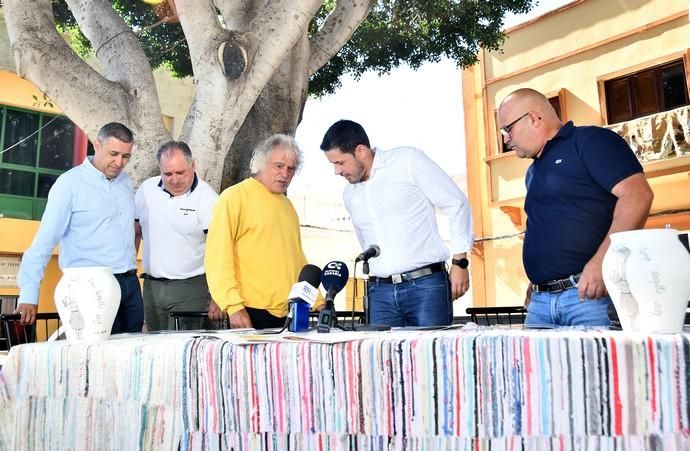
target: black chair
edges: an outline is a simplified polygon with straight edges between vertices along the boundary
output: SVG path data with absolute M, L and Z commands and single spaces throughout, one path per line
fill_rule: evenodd
M 36 342 L 39 330 L 43 332 L 43 336 L 48 339 L 55 330 L 58 339 L 62 338 L 62 333 L 61 329 L 62 325 L 59 315 L 54 311 L 49 313 L 37 313 L 35 323 L 30 326 L 24 326 L 20 324 L 20 314 L 0 314 L 0 321 L 7 346 L 7 350 L 16 345 Z
M 526 314 L 526 310 L 524 306 L 506 306 L 502 307 L 470 307 L 465 310 L 470 316 L 472 322 L 481 325 L 519 325 L 524 323 Z
M 473 321 L 471 316 L 467 315 L 463 315 L 461 316 L 454 316 L 452 319 L 452 324 L 455 325 L 463 325 Z
M 8 296 L 0 296 L 0 314 L 11 314 L 15 310 L 17 298 Z M 8 350 L 8 342 L 6 337 L 4 329 L 0 323 L 0 351 L 4 351 Z
M 206 328 L 217 330 L 227 329 L 228 327 L 227 318 L 220 321 L 214 321 L 208 320 L 208 311 L 171 311 L 170 314 L 174 321 L 175 331 L 184 330 L 186 329 L 180 329 L 180 323 L 182 319 L 203 319 L 203 321 L 208 327 Z
M 353 316 L 353 311 L 336 311 L 335 313 L 337 325 L 346 329 L 354 329 L 355 326 L 364 324 L 365 320 L 365 313 L 361 311 L 355 311 Z M 309 319 L 309 328 L 316 327 L 318 322 L 319 312 L 315 311 L 316 312 L 310 312 Z

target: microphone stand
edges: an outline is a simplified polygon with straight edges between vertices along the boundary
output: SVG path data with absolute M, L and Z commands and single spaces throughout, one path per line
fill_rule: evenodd
M 363 274 L 366 277 L 363 277 L 363 286 L 364 284 L 363 291 L 364 289 L 363 298 L 363 302 L 364 318 L 365 324 L 370 324 L 369 301 L 368 291 L 369 273 L 369 265 L 368 260 L 364 260 L 362 268 Z

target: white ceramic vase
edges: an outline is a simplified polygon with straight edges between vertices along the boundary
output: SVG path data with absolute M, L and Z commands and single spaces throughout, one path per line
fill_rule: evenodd
M 690 295 L 690 255 L 678 238 L 678 231 L 671 229 L 644 229 L 610 234 L 611 244 L 604 257 L 602 271 L 606 287 L 616 308 L 623 331 L 646 333 L 677 333 L 682 331 L 687 306 Z
M 110 267 L 78 267 L 76 268 L 62 268 L 63 276 L 57 285 L 54 293 L 55 303 L 68 340 L 94 341 L 105 340 L 110 336 L 113 323 L 119 307 L 121 294 L 119 285 Z

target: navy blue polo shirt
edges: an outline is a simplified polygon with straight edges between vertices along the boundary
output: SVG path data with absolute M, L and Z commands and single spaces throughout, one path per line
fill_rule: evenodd
M 606 236 L 610 227 L 617 198 L 610 191 L 619 182 L 636 173 L 643 172 L 642 166 L 623 138 L 608 129 L 592 126 L 576 127 L 569 121 L 561 129 L 556 136 L 547 142 L 540 157 L 529 167 L 526 178 L 527 190 L 525 205 L 527 224 L 523 248 L 523 263 L 528 277 L 532 283 L 541 283 L 579 273 L 594 254 Z

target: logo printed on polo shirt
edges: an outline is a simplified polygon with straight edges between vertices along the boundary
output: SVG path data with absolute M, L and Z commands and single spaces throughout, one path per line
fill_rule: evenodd
M 555 160 L 555 164 L 560 164 L 563 160 L 561 159 L 557 159 L 559 160 Z
M 183 215 L 188 215 L 191 213 L 195 212 L 196 210 L 192 208 L 185 208 L 181 207 L 180 210 L 181 211 L 183 212 Z

